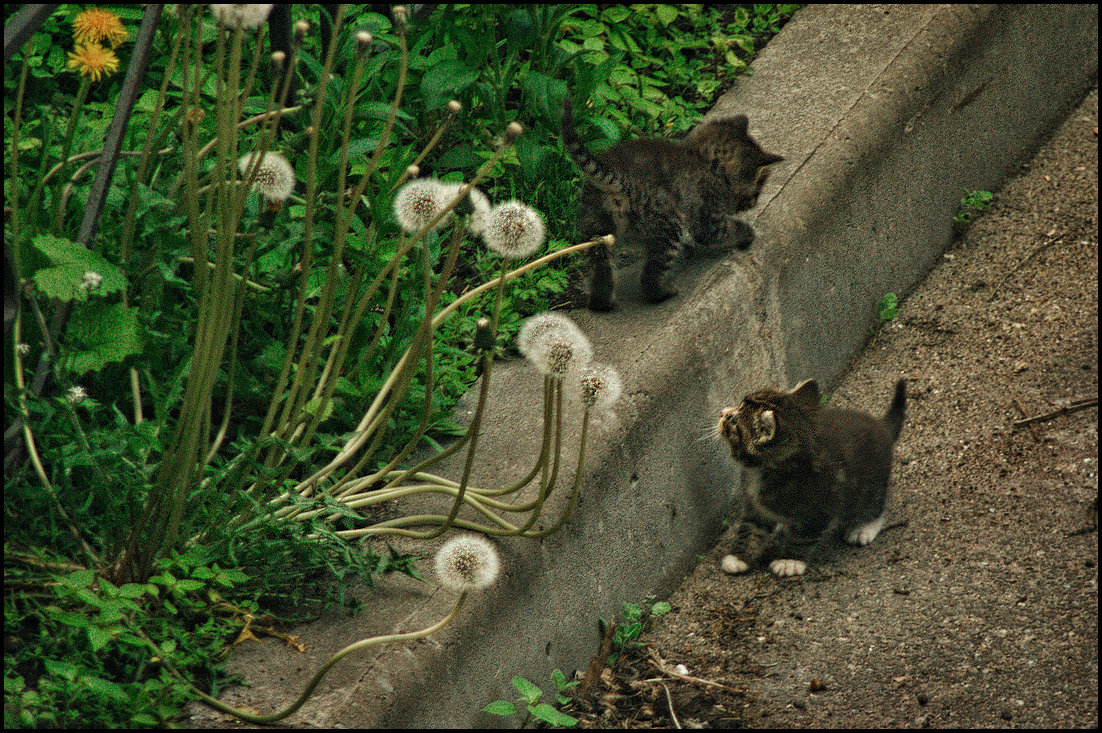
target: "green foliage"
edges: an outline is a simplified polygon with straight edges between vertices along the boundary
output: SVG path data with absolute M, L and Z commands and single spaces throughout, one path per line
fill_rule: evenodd
M 417 558 L 354 543 L 347 533 L 376 518 L 326 495 L 333 479 L 304 499 L 293 489 L 331 462 L 362 430 L 357 423 L 422 333 L 428 287 L 445 278 L 437 311 L 502 272 L 502 260 L 481 247 L 465 246 L 450 280 L 439 263 L 449 247 L 445 232 L 432 233 L 406 251 L 392 211 L 395 192 L 410 164 L 448 181 L 472 181 L 488 163 L 484 188 L 493 201 L 516 197 L 544 212 L 550 253 L 572 245 L 577 173 L 558 139 L 559 113 L 568 92 L 602 110 L 579 124 L 596 149 L 629 135 L 677 133 L 688 130 L 796 6 L 758 6 L 712 11 L 700 6 L 441 6 L 409 25 L 407 82 L 390 136 L 386 122 L 400 86 L 401 40 L 391 20 L 365 6 L 349 6 L 325 97 L 320 96 L 324 58 L 317 32 L 306 34 L 295 71 L 299 93 L 277 140 L 255 121 L 230 134 L 225 75 L 213 70 L 220 36 L 208 12 L 188 18 L 186 5 L 163 15 L 104 213 L 88 247 L 75 241 L 124 73 L 85 85 L 66 65 L 77 6 L 61 5 L 5 67 L 5 237 L 22 280 L 18 341 L 6 341 L 6 422 L 24 418 L 33 435 L 36 458 L 5 472 L 6 550 L 21 558 L 5 570 L 7 637 L 21 640 L 5 661 L 5 721 L 9 726 L 102 725 L 106 727 L 167 725 L 190 692 L 157 658 L 214 688 L 220 683 L 216 660 L 259 609 L 337 600 L 354 578 L 368 585 L 385 571 L 417 575 Z M 481 372 L 481 351 L 472 347 L 476 321 L 494 308 L 493 291 L 467 301 L 434 332 L 432 346 L 387 408 L 378 446 L 357 471 L 376 472 L 405 449 L 435 449 L 458 430 L 450 409 Z M 498 316 L 498 345 L 510 344 L 524 317 L 570 303 L 576 257 L 519 276 L 503 291 Z M 277 215 L 253 192 L 235 207 L 220 186 L 235 175 L 236 156 L 267 145 L 291 158 L 299 185 Z M 240 117 L 261 114 L 278 77 L 265 60 L 241 103 Z M 125 72 L 143 8 L 105 4 L 121 18 L 132 38 L 116 50 Z M 356 94 L 348 97 L 356 54 L 355 30 L 375 35 Z M 53 390 L 40 397 L 15 380 L 41 361 L 49 366 Z M 72 307 L 63 338 L 55 341 L 46 331 L 55 299 Z M 527 130 L 514 147 L 498 147 L 503 129 L 516 120 Z M 201 156 L 190 173 L 186 157 L 215 137 L 230 143 Z M 334 348 L 348 346 L 343 371 L 326 380 Z M 361 176 L 369 177 L 355 208 L 340 205 Z M 75 404 L 63 396 L 77 378 L 89 397 Z M 530 715 L 555 724 L 539 699 L 528 701 Z M 371 291 L 367 285 L 395 260 L 393 277 Z M 150 562 L 131 577 L 122 569 L 139 554 Z M 464 108 L 447 126 L 445 104 L 454 97 Z M 256 36 L 246 34 L 242 68 L 247 70 Z M 195 31 L 202 53 L 179 45 Z M 276 518 L 268 501 L 290 495 Z M 573 685 L 557 674 L 558 693 Z M 342 320 L 362 303 L 359 319 Z M 287 384 L 303 377 L 298 394 Z
M 537 686 L 522 676 L 514 676 L 511 682 L 521 696 L 517 700 L 525 705 L 526 715 L 521 724 L 522 729 L 532 717 L 553 727 L 573 727 L 578 723 L 577 719 L 560 711 L 551 704 L 539 702 L 544 692 Z M 569 701 L 565 691 L 577 685 L 579 682 L 567 682 L 565 676 L 560 670 L 555 669 L 550 677 L 556 686 L 556 702 L 561 705 Z M 485 706 L 482 711 L 505 717 L 518 714 L 518 708 L 511 701 L 499 700 Z
M 612 649 L 607 664 L 613 668 L 620 657 L 640 646 L 638 639 L 645 630 L 649 629 L 651 620 L 671 611 L 670 603 L 664 601 L 656 602 L 651 598 L 641 605 L 629 603 L 623 603 L 622 620 L 616 627 L 612 640 Z
M 879 302 L 877 306 L 877 315 L 879 323 L 882 325 L 894 319 L 899 313 L 898 299 L 895 293 L 887 293 Z
M 958 231 L 962 231 L 981 213 L 990 207 L 993 202 L 993 193 L 988 191 L 979 191 L 965 190 L 965 194 L 960 201 L 961 208 L 954 217 L 954 224 Z

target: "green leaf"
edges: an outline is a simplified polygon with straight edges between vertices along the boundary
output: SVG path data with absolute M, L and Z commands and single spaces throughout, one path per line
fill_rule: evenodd
M 502 716 L 516 715 L 517 709 L 511 702 L 498 700 L 487 705 L 482 710 L 489 713 Z
M 112 640 L 113 634 L 108 631 L 95 626 L 88 626 L 87 633 L 93 652 L 97 652 L 108 643 Z
M 421 90 L 427 109 L 435 109 L 444 105 L 452 98 L 458 95 L 477 80 L 478 72 L 471 68 L 464 62 L 457 60 L 439 62 L 429 68 L 422 77 Z
M 652 616 L 659 616 L 669 612 L 671 609 L 671 605 L 667 602 L 664 601 L 653 604 L 651 611 Z
M 659 21 L 663 24 L 667 26 L 677 18 L 679 14 L 678 9 L 672 5 L 659 5 L 654 8 Z
M 87 676 L 83 676 L 80 681 L 85 687 L 103 697 L 108 697 L 120 702 L 129 702 L 130 698 L 125 692 L 122 687 L 110 681 L 99 678 Z
M 75 681 L 79 670 L 76 665 L 66 662 L 62 662 L 48 659 L 44 659 L 43 663 L 47 673 L 51 675 L 58 676 L 70 681 Z
M 120 361 L 141 351 L 141 341 L 138 330 L 138 309 L 118 303 L 93 302 L 75 311 L 70 319 L 67 331 L 67 337 L 71 343 L 70 350 L 66 356 L 68 368 L 77 374 L 101 370 L 107 363 Z
M 534 705 L 530 705 L 528 709 L 533 716 L 545 722 L 550 725 L 560 727 L 572 727 L 576 725 L 579 720 L 561 712 L 550 705 L 545 703 L 541 703 Z
M 61 579 L 62 584 L 70 588 L 84 588 L 91 584 L 95 576 L 94 571 L 90 569 L 76 571 Z
M 896 317 L 900 311 L 896 294 L 892 293 L 887 293 L 881 300 L 877 307 L 877 314 L 879 319 L 882 323 L 890 321 Z
M 522 696 L 523 699 L 530 704 L 536 703 L 542 695 L 542 690 L 524 677 L 514 676 L 512 680 L 513 685 Z
M 77 243 L 47 234 L 39 234 L 33 240 L 34 247 L 54 265 L 38 270 L 32 277 L 39 290 L 49 297 L 67 301 L 73 300 L 86 301 L 90 294 L 103 295 L 123 290 L 128 286 L 120 270 L 101 256 Z M 101 278 L 95 288 L 85 287 L 85 273 L 95 273 Z
M 178 590 L 182 592 L 187 592 L 200 590 L 206 586 L 206 583 L 198 580 L 184 579 L 178 582 L 175 587 Z

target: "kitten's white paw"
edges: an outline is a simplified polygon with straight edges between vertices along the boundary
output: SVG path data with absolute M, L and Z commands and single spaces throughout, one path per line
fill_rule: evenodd
M 724 573 L 735 575 L 743 573 L 749 569 L 749 565 L 745 562 L 733 555 L 726 555 L 721 561 L 721 569 Z
M 787 577 L 803 575 L 806 571 L 807 567 L 805 563 L 799 560 L 783 559 L 773 561 L 770 565 L 770 569 L 777 577 Z
M 847 533 L 846 538 L 848 543 L 860 546 L 866 546 L 872 542 L 883 528 L 884 524 L 884 515 L 881 516 L 865 524 L 855 527 Z

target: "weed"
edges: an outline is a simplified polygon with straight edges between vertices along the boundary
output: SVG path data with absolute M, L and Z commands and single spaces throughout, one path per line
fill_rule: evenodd
M 960 204 L 961 208 L 954 217 L 954 229 L 958 234 L 963 232 L 980 214 L 991 206 L 993 202 L 993 194 L 988 191 L 977 191 L 965 190 L 965 194 L 961 199 Z
M 573 727 L 578 723 L 577 719 L 560 711 L 554 705 L 539 702 L 544 692 L 535 684 L 521 676 L 513 676 L 512 683 L 520 695 L 518 702 L 524 703 L 526 714 L 520 725 L 522 729 L 533 717 L 553 727 Z M 556 702 L 560 705 L 566 704 L 570 698 L 563 693 L 567 690 L 576 686 L 578 682 L 567 682 L 565 676 L 559 669 L 552 671 L 551 679 L 556 687 Z M 519 711 L 514 703 L 504 700 L 498 700 L 485 706 L 482 711 L 505 717 L 517 715 Z

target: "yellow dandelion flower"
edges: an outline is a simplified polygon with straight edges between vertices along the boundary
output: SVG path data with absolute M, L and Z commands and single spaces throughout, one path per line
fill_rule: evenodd
M 97 44 L 103 40 L 107 40 L 112 49 L 116 48 L 123 42 L 128 39 L 129 35 L 118 16 L 111 11 L 99 8 L 92 8 L 79 13 L 73 23 L 73 33 L 74 39 L 78 45 L 86 45 Z
M 69 53 L 68 68 L 79 70 L 81 75 L 90 77 L 92 81 L 98 82 L 102 76 L 108 76 L 116 72 L 119 67 L 119 60 L 113 51 L 104 48 L 98 45 L 78 45 L 74 51 Z

